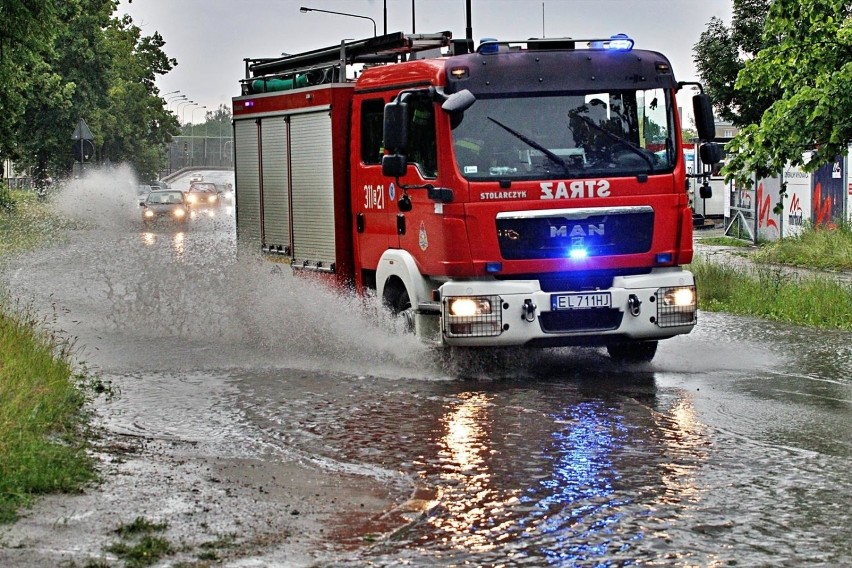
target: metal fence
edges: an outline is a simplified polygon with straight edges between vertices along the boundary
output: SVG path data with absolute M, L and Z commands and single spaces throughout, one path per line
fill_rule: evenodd
M 233 167 L 233 143 L 230 129 L 227 136 L 215 136 L 176 136 L 170 144 L 166 145 L 166 151 L 168 160 L 167 174 L 187 167 L 223 167 L 228 168 Z

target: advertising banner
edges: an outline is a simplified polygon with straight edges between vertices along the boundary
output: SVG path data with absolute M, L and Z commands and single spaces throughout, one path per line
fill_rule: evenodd
M 757 221 L 757 239 L 762 240 L 778 240 L 782 235 L 782 214 L 773 213 L 775 206 L 780 202 L 781 186 L 781 178 L 777 176 L 758 180 L 754 194 Z
M 813 176 L 812 218 L 814 226 L 834 226 L 844 218 L 844 205 L 846 198 L 846 188 L 844 170 L 844 164 L 845 160 L 841 157 L 837 157 L 833 162 L 823 166 L 816 171 Z
M 786 183 L 786 197 L 784 203 L 784 214 L 783 235 L 787 237 L 801 234 L 804 224 L 810 223 L 811 213 L 812 174 L 802 171 L 800 166 L 788 166 L 783 173 L 783 179 Z

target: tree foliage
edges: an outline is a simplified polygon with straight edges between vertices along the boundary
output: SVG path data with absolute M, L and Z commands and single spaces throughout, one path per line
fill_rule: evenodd
M 737 76 L 745 66 L 747 60 L 753 59 L 757 53 L 775 41 L 765 41 L 762 33 L 771 0 L 734 0 L 731 26 L 727 27 L 720 18 L 712 18 L 694 48 L 694 60 L 698 74 L 707 92 L 714 102 L 719 117 L 739 127 L 759 122 L 763 112 L 781 95 L 780 90 L 765 91 L 736 88 Z
M 19 157 L 17 142 L 19 138 L 19 129 L 33 77 L 38 74 L 39 63 L 52 49 L 55 31 L 59 23 L 54 0 L 31 0 L 24 2 L 17 0 L 0 0 L 0 86 L 0 156 L 14 159 Z
M 759 117 L 745 125 L 727 147 L 731 159 L 724 171 L 727 177 L 747 184 L 755 173 L 758 178 L 777 174 L 789 163 L 800 165 L 811 171 L 834 160 L 836 156 L 846 151 L 847 143 L 852 137 L 852 4 L 847 0 L 774 0 L 769 7 L 762 34 L 762 47 L 738 72 L 734 88 L 736 92 L 754 94 L 759 101 L 763 97 L 774 99 Z M 809 150 L 817 151 L 807 163 L 803 153 Z
M 156 77 L 170 71 L 177 63 L 163 52 L 165 42 L 158 33 L 145 37 L 128 16 L 114 17 L 117 0 L 0 0 L 0 80 L 4 86 L 0 95 L 0 154 L 10 157 L 23 167 L 32 167 L 36 178 L 62 175 L 70 171 L 74 160 L 71 150 L 71 136 L 80 118 L 84 119 L 93 133 L 97 159 L 106 162 L 129 162 L 141 177 L 155 177 L 165 162 L 164 146 L 178 131 L 177 120 L 165 107 L 155 83 Z

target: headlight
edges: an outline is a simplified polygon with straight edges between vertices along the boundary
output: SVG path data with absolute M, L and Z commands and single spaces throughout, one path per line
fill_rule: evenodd
M 188 199 L 189 203 L 196 203 L 197 199 L 198 198 L 194 195 L 189 195 L 187 199 Z
M 667 306 L 690 306 L 695 304 L 695 293 L 694 288 L 690 287 L 667 288 L 666 291 L 662 296 L 663 303 Z
M 449 315 L 459 317 L 470 317 L 492 313 L 491 304 L 488 298 L 463 298 L 450 298 L 448 307 Z
M 449 337 L 492 337 L 502 334 L 502 319 L 501 300 L 499 296 L 468 296 L 464 297 L 446 297 L 443 304 L 443 331 Z
M 656 294 L 657 302 L 657 316 L 656 323 L 661 328 L 695 324 L 697 320 L 697 298 L 695 286 L 679 286 L 677 287 L 667 287 L 658 289 Z
M 215 203 L 217 199 L 217 197 L 215 196 L 209 196 L 208 198 L 208 202 L 211 203 Z
M 152 210 L 148 209 L 147 208 L 144 212 L 144 217 L 149 218 L 154 217 L 154 213 Z
M 184 209 L 179 208 L 174 211 L 174 215 L 179 218 L 185 216 L 186 212 Z

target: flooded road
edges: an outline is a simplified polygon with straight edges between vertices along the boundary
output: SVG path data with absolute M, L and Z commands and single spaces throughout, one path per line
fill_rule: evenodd
M 86 214 L 92 228 L 74 232 L 55 246 L 22 256 L 4 268 L 3 281 L 15 295 L 41 308 L 78 343 L 81 361 L 119 391 L 116 397 L 94 401 L 98 424 L 116 436 L 144 441 L 146 460 L 168 455 L 167 468 L 195 462 L 213 470 L 184 484 L 146 470 L 121 472 L 135 483 L 110 482 L 89 492 L 91 500 L 112 502 L 112 516 L 83 499 L 73 507 L 99 511 L 66 519 L 64 536 L 33 528 L 52 511 L 46 505 L 0 536 L 0 560 L 43 559 L 58 549 L 76 559 L 103 556 L 104 534 L 85 538 L 87 518 L 143 515 L 172 522 L 171 537 L 191 545 L 205 535 L 237 534 L 240 547 L 220 553 L 231 566 L 414 566 L 767 565 L 852 565 L 852 377 L 852 334 L 814 331 L 702 311 L 694 333 L 662 342 L 656 359 L 649 366 L 618 366 L 597 350 L 505 351 L 462 364 L 446 361 L 410 337 L 401 336 L 357 298 L 342 297 L 290 276 L 285 268 L 236 252 L 232 214 L 197 219 L 186 231 L 141 229 L 136 211 L 116 201 Z M 213 497 L 226 484 L 252 486 L 252 493 Z M 269 526 L 251 525 L 253 515 Z

